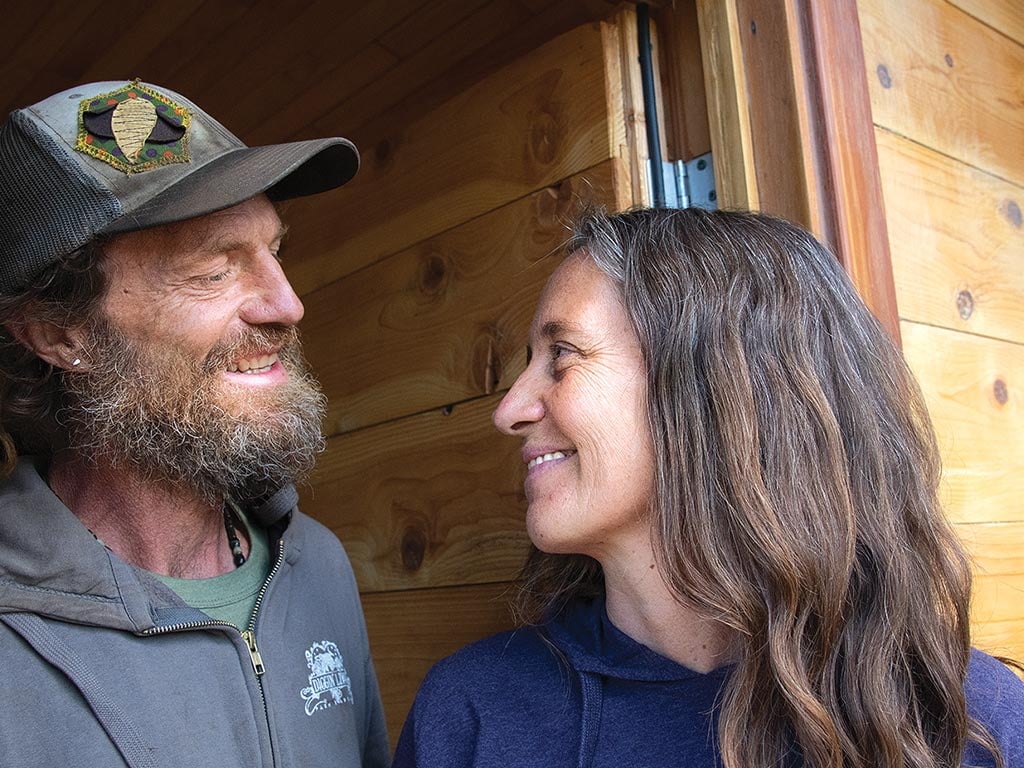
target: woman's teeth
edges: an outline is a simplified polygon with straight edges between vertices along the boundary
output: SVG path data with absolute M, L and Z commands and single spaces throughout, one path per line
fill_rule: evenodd
M 551 460 L 564 458 L 568 455 L 561 451 L 554 451 L 556 452 L 548 453 L 536 457 L 528 462 L 528 468 L 532 468 Z

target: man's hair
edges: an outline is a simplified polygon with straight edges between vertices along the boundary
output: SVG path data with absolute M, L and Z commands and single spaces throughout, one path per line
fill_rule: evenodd
M 12 470 L 19 454 L 48 455 L 63 443 L 64 436 L 56 420 L 63 402 L 62 371 L 43 360 L 17 340 L 17 330 L 29 321 L 44 321 L 61 328 L 69 328 L 87 324 L 94 315 L 106 291 L 107 279 L 101 264 L 104 242 L 95 239 L 47 268 L 27 287 L 14 296 L 0 296 L 0 454 L 0 478 L 6 477 Z
M 834 255 L 802 229 L 781 220 L 752 213 L 647 209 L 610 216 L 591 210 L 578 223 L 566 251 L 587 256 L 617 284 L 645 358 L 647 407 L 656 465 L 651 515 L 656 556 L 666 582 L 680 601 L 732 629 L 739 639 L 738 660 L 723 697 L 719 733 L 722 758 L 728 768 L 789 764 L 797 753 L 808 766 L 955 766 L 968 738 L 983 744 L 1002 762 L 992 739 L 967 716 L 963 685 L 970 652 L 968 607 L 971 579 L 968 561 L 942 510 L 937 494 L 941 461 L 922 396 L 901 354 L 859 297 Z M 523 571 L 519 615 L 531 622 L 558 610 L 567 600 L 603 592 L 601 566 L 585 556 L 548 555 L 534 549 Z

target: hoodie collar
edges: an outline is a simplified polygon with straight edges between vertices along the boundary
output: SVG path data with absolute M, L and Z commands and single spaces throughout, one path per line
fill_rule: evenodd
M 104 546 L 54 494 L 44 479 L 46 464 L 41 459 L 21 458 L 10 476 L 0 484 L 0 612 L 23 611 L 82 624 L 96 625 L 140 633 L 165 623 L 164 615 L 180 620 L 181 609 L 189 610 L 173 591 L 143 570 L 128 564 Z M 292 486 L 286 486 L 253 511 L 253 518 L 280 531 L 287 525 L 298 496 Z
M 721 667 L 704 675 L 663 656 L 633 639 L 617 628 L 608 617 L 603 597 L 575 600 L 545 625 L 546 632 L 555 645 L 563 651 L 578 671 L 622 680 L 645 681 L 679 681 L 712 676 L 725 677 L 731 666 Z

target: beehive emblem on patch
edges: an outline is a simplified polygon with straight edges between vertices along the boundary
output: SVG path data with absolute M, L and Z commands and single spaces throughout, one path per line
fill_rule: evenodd
M 174 102 L 168 97 L 141 84 L 136 80 L 118 90 L 83 100 L 80 104 L 76 149 L 99 159 L 127 174 L 142 172 L 173 163 L 190 162 L 188 142 L 191 114 L 187 108 Z

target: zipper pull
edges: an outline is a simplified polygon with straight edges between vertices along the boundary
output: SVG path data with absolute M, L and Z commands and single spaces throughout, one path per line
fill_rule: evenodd
M 257 676 L 262 676 L 265 671 L 262 658 L 257 646 L 254 632 L 250 631 L 243 631 L 241 634 L 247 645 L 250 655 L 252 665 Z

